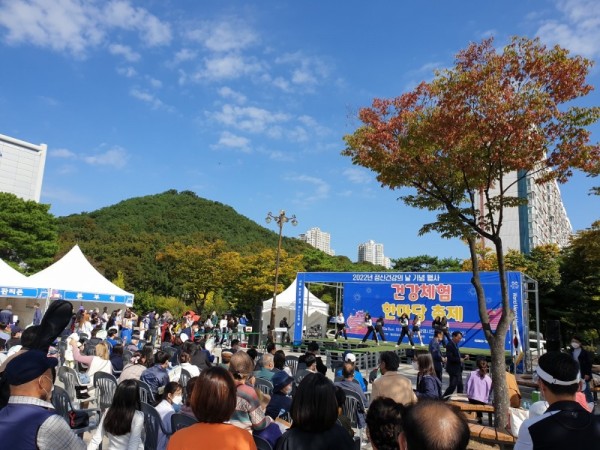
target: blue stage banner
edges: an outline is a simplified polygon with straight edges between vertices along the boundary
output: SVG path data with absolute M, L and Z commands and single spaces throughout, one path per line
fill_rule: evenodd
M 387 341 L 397 342 L 401 331 L 398 319 L 403 313 L 409 316 L 412 331 L 413 318 L 418 317 L 421 321 L 420 331 L 425 347 L 433 336 L 432 322 L 437 317 L 446 317 L 450 334 L 459 329 L 465 337 L 460 346 L 482 349 L 490 349 L 483 333 L 479 316 L 476 292 L 471 282 L 472 274 L 468 272 L 402 273 L 380 272 L 382 273 L 298 273 L 298 280 L 305 284 L 323 282 L 336 282 L 344 284 L 343 309 L 350 337 L 363 338 L 367 330 L 364 324 L 364 317 L 367 312 L 372 316 L 373 324 L 380 316 L 384 321 L 384 333 Z M 486 303 L 492 329 L 496 329 L 502 311 L 501 292 L 498 272 L 482 272 L 480 276 L 486 299 Z M 518 272 L 507 272 L 507 279 L 509 297 L 516 319 L 514 324 L 523 343 L 523 289 L 522 274 Z M 513 338 L 508 332 L 505 345 L 506 350 L 512 351 Z M 301 327 L 294 332 L 295 341 L 301 338 Z M 301 300 L 296 306 L 301 308 Z M 298 307 L 295 314 L 299 318 Z M 404 337 L 404 344 L 409 341 Z M 416 339 L 417 346 L 421 343 Z

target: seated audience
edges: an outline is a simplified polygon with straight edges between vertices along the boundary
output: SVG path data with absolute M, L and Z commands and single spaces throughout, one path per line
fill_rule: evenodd
M 147 368 L 145 364 L 144 365 L 145 361 L 141 353 L 142 352 L 135 352 L 132 356 L 129 362 L 124 367 L 119 378 L 119 383 L 129 379 L 139 380 L 142 374 Z
M 304 377 L 310 374 L 318 373 L 317 370 L 317 361 L 315 356 L 311 354 L 307 354 L 304 359 L 304 368 L 298 368 L 295 375 L 295 381 L 297 385 L 300 384 Z
M 470 431 L 464 414 L 459 410 L 446 403 L 429 399 L 425 399 L 409 406 L 402 413 L 402 431 L 398 438 L 400 450 L 466 450 L 470 439 Z
M 150 367 L 143 371 L 139 379 L 147 383 L 155 399 L 162 395 L 163 388 L 170 382 L 167 368 L 169 365 L 169 354 L 159 350 L 154 357 L 154 364 Z
M 181 410 L 183 401 L 182 398 L 182 388 L 180 384 L 176 382 L 170 382 L 166 385 L 162 396 L 162 400 L 156 405 L 156 409 L 160 416 L 163 423 L 163 427 L 167 433 L 171 434 L 171 416 L 175 413 Z M 169 437 L 163 433 L 161 429 L 159 432 L 159 437 L 157 450 L 162 450 L 166 449 Z
M 120 376 L 124 368 L 123 353 L 123 344 L 118 344 L 113 347 L 112 353 L 110 355 L 110 360 L 112 367 L 112 372 L 114 376 L 118 379 Z
M 354 365 L 354 379 L 362 388 L 363 392 L 367 392 L 367 384 L 360 371 L 356 367 L 356 357 L 353 353 L 347 352 L 344 356 L 344 363 L 350 363 Z M 336 378 L 342 378 L 342 367 L 337 369 L 335 374 Z
M 525 420 L 520 427 L 517 441 L 515 445 L 515 450 L 520 450 L 544 448 L 553 449 L 588 449 L 597 448 L 600 441 L 600 417 L 585 410 L 576 400 L 576 395 L 581 383 L 579 363 L 568 354 L 559 352 L 549 352 L 539 357 L 538 366 L 534 372 L 534 377 L 537 381 L 541 393 L 550 405 L 544 414 Z
M 251 434 L 233 425 L 226 423 L 234 413 L 237 402 L 236 390 L 232 376 L 226 369 L 219 367 L 211 367 L 202 371 L 195 384 L 190 400 L 191 406 L 198 423 L 182 429 L 173 434 L 169 441 L 168 450 L 186 450 L 196 448 L 238 450 L 256 450 Z
M 372 402 L 366 417 L 367 429 L 367 435 L 371 443 L 373 450 L 399 450 L 398 436 L 402 431 L 402 416 L 403 406 L 386 397 L 379 397 Z
M 182 352 L 180 355 L 180 365 L 181 369 L 185 370 L 192 376 L 190 377 L 195 377 L 199 376 L 200 372 L 200 369 L 195 365 L 190 363 L 191 359 L 191 358 L 190 354 L 186 352 Z
M 354 381 L 354 376 L 355 372 L 353 363 L 349 362 L 343 364 L 342 369 L 342 380 L 334 383 L 335 385 L 354 393 L 360 398 L 361 402 L 357 412 L 358 428 L 362 429 L 366 426 L 365 417 L 365 412 L 369 405 L 369 403 L 362 389 L 358 383 Z
M 327 373 L 327 368 L 319 355 L 319 344 L 313 341 L 308 344 L 306 354 L 299 356 L 298 369 L 304 368 L 305 360 L 309 355 L 315 356 L 316 361 L 316 371 L 324 375 Z
M 382 375 L 373 382 L 371 399 L 373 400 L 378 397 L 387 397 L 391 398 L 398 403 L 405 405 L 416 402 L 417 398 L 413 391 L 410 379 L 397 372 L 400 361 L 399 357 L 394 351 L 385 351 L 380 354 L 380 360 L 379 369 Z
M 182 407 L 180 412 L 187 415 L 191 417 L 195 417 L 191 405 L 191 400 L 196 381 L 198 380 L 198 377 L 192 377 L 188 382 L 185 388 L 186 394 L 186 399 Z
M 144 416 L 141 410 L 141 406 L 137 384 L 132 380 L 127 380 L 119 385 L 115 391 L 112 403 L 103 416 L 98 427 L 93 434 L 86 450 L 97 450 L 102 444 L 103 438 L 107 438 L 108 444 L 107 450 L 119 449 L 144 450 L 144 443 L 142 437 L 142 432 L 144 428 Z
M 266 414 L 273 419 L 275 419 L 286 414 L 290 411 L 292 400 L 290 396 L 292 389 L 292 383 L 294 382 L 294 378 L 290 376 L 284 371 L 276 372 L 272 378 L 273 388 L 273 393 L 266 409 Z
M 102 372 L 112 374 L 112 365 L 109 359 L 109 353 L 108 346 L 104 341 L 95 346 L 95 351 L 96 355 L 92 356 L 88 355 L 81 355 L 79 348 L 79 342 L 75 339 L 72 336 L 70 340 L 74 360 L 87 366 L 88 368 L 85 373 L 79 373 L 80 380 L 81 384 L 92 386 L 95 372 Z
M 335 392 L 338 409 L 338 416 L 337 423 L 343 427 L 349 434 L 352 438 L 354 435 L 354 431 L 350 419 L 343 413 L 343 409 L 346 399 L 346 394 L 342 388 L 338 386 L 335 387 Z
M 275 373 L 273 370 L 274 366 L 274 356 L 268 353 L 265 353 L 261 358 L 261 369 L 253 372 L 257 378 L 261 378 L 266 380 L 271 381 Z
M 313 373 L 305 377 L 300 384 L 293 398 L 291 411 L 292 427 L 282 435 L 275 450 L 302 450 L 306 449 L 315 450 L 351 450 L 355 447 L 353 440 L 345 429 L 337 423 L 338 415 L 338 405 L 333 383 L 320 373 Z

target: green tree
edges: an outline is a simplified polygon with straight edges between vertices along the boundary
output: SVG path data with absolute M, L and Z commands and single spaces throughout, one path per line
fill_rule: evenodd
M 43 269 L 51 263 L 58 249 L 58 239 L 56 219 L 49 212 L 50 205 L 24 200 L 13 194 L 0 192 L 0 258 L 16 268 L 31 274 Z
M 438 272 L 461 271 L 462 262 L 458 258 L 446 258 L 440 259 L 436 256 L 424 255 L 415 256 L 395 259 L 392 260 L 393 265 L 393 269 L 402 272 Z
M 359 116 L 364 125 L 345 138 L 347 147 L 343 154 L 351 157 L 354 163 L 375 170 L 379 183 L 392 189 L 413 188 L 401 198 L 408 205 L 437 212 L 436 221 L 422 226 L 420 233 L 436 231 L 446 238 L 462 238 L 469 244 L 474 286 L 477 296 L 481 323 L 491 351 L 494 383 L 494 402 L 500 429 L 507 425 L 508 399 L 505 377 L 504 341 L 514 314 L 509 303 L 503 246 L 500 235 L 506 209 L 522 205 L 524 200 L 510 195 L 512 185 L 504 176 L 515 172 L 518 179 L 537 173 L 539 183 L 554 179 L 566 181 L 575 167 L 590 172 L 600 158 L 600 147 L 589 145 L 589 131 L 584 128 L 598 120 L 600 109 L 574 106 L 572 102 L 593 89 L 584 82 L 592 63 L 582 57 L 570 57 L 567 50 L 557 47 L 548 49 L 537 40 L 515 38 L 500 53 L 495 49 L 491 39 L 471 44 L 457 55 L 454 67 L 437 73 L 432 83 L 423 82 L 411 92 L 390 100 L 374 100 L 372 107 L 360 109 Z M 496 330 L 492 330 L 479 273 L 477 241 L 482 237 L 492 242 L 496 255 L 501 288 L 502 312 Z
M 205 242 L 198 246 L 188 245 L 177 243 L 169 245 L 157 255 L 157 260 L 162 263 L 173 281 L 180 296 L 186 303 L 194 305 L 197 311 L 203 311 L 205 302 L 209 294 L 224 290 L 235 282 L 241 269 L 239 253 L 227 250 L 225 242 L 218 240 L 214 242 Z

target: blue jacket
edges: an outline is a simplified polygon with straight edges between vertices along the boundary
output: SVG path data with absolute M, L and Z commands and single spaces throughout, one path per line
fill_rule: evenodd
M 442 395 L 442 384 L 438 378 L 430 375 L 426 375 L 422 377 L 418 377 L 417 382 L 416 396 L 420 399 L 423 398 L 440 399 Z
M 354 374 L 354 378 L 360 385 L 363 391 L 363 392 L 367 392 L 367 385 L 360 371 L 356 370 L 355 370 Z M 342 377 L 342 368 L 339 368 L 336 372 L 335 374 L 336 378 Z
M 267 415 L 274 419 L 290 411 L 292 402 L 292 398 L 288 396 L 284 395 L 280 392 L 278 392 L 273 394 L 269 403 L 266 409 L 266 415 Z
M 159 388 L 166 386 L 170 381 L 167 369 L 163 368 L 161 365 L 157 364 L 143 371 L 140 377 L 140 380 L 146 382 L 149 386 L 154 396 L 155 400 L 158 399 L 159 393 L 158 394 Z

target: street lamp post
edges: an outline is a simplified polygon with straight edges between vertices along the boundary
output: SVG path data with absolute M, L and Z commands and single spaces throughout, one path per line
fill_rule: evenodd
M 285 211 L 281 210 L 278 215 L 273 215 L 270 211 L 267 215 L 266 222 L 269 223 L 274 219 L 279 228 L 279 236 L 276 256 L 275 277 L 273 297 L 270 320 L 270 325 L 272 332 L 275 327 L 276 305 L 277 288 L 278 284 L 279 268 L 283 226 L 286 222 L 290 221 L 293 226 L 296 226 L 298 222 L 295 215 L 287 218 Z

